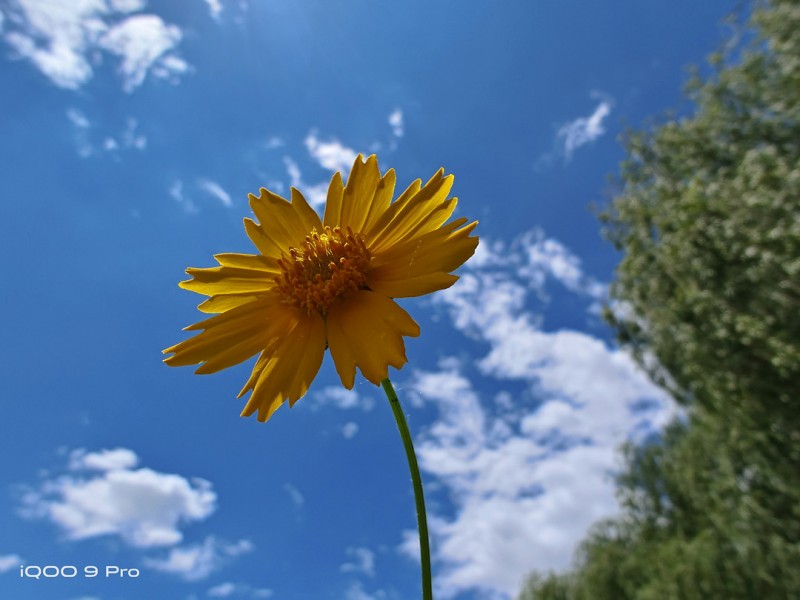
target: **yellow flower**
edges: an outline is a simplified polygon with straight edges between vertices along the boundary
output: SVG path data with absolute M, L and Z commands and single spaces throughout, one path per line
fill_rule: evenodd
M 164 362 L 172 366 L 200 364 L 197 374 L 213 373 L 261 353 L 239 397 L 253 391 L 241 416 L 251 416 L 257 409 L 259 421 L 266 421 L 287 398 L 291 406 L 306 393 L 319 368 L 328 347 L 344 387 L 353 388 L 356 366 L 366 379 L 377 385 L 388 376 L 388 365 L 398 369 L 407 362 L 403 336 L 419 336 L 419 325 L 392 299 L 424 295 L 451 286 L 459 277 L 449 274 L 473 255 L 479 238 L 468 236 L 478 223 L 462 218 L 446 223 L 456 207 L 457 198 L 447 198 L 454 177 L 440 169 L 423 187 L 418 179 L 392 202 L 396 176 L 393 169 L 381 176 L 375 155 L 364 161 L 359 154 L 344 187 L 340 172 L 331 179 L 322 222 L 298 190 L 291 188 L 291 202 L 263 188 L 259 196 L 249 195 L 250 205 L 259 222 L 244 218 L 245 230 L 260 254 L 215 254 L 218 267 L 186 269 L 192 279 L 179 283 L 180 287 L 208 296 L 198 310 L 217 315 L 185 328 L 200 333 L 163 351 L 172 354 Z

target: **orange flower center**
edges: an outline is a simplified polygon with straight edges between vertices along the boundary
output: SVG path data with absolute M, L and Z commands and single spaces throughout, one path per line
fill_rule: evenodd
M 314 310 L 325 316 L 334 301 L 341 297 L 366 287 L 366 272 L 371 256 L 361 236 L 353 233 L 348 225 L 346 232 L 339 226 L 333 228 L 325 226 L 322 233 L 312 230 L 299 247 L 292 247 L 278 262 L 282 272 L 275 278 L 277 288 L 285 302 L 305 309 L 310 315 Z

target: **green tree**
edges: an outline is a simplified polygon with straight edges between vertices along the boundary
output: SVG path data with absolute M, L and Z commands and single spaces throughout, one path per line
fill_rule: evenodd
M 613 309 L 606 314 L 620 341 L 646 370 L 685 407 L 685 416 L 648 445 L 626 448 L 627 468 L 617 481 L 622 513 L 618 518 L 598 524 L 581 547 L 572 574 L 533 576 L 520 599 L 701 599 L 800 598 L 800 156 L 800 1 L 773 0 L 757 3 L 742 37 L 751 40 L 712 57 L 713 75 L 704 80 L 696 75 L 687 87 L 693 113 L 626 136 L 627 159 L 621 167 L 622 190 L 603 216 L 609 238 L 623 254 L 612 288 Z

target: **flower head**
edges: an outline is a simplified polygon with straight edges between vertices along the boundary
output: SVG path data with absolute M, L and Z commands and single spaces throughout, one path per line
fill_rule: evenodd
M 344 387 L 353 388 L 356 368 L 376 386 L 388 376 L 388 367 L 400 368 L 407 362 L 403 336 L 419 336 L 419 325 L 392 299 L 422 295 L 449 287 L 459 278 L 451 273 L 474 253 L 479 238 L 469 236 L 477 224 L 461 218 L 448 223 L 458 199 L 447 197 L 454 178 L 441 169 L 423 186 L 418 179 L 392 202 L 396 176 L 392 169 L 381 176 L 375 155 L 364 160 L 358 155 L 345 186 L 339 173 L 333 175 L 322 221 L 298 190 L 292 188 L 290 202 L 262 187 L 259 196 L 249 195 L 250 205 L 258 221 L 244 219 L 246 232 L 259 254 L 215 254 L 219 267 L 186 269 L 192 279 L 179 283 L 184 288 L 209 297 L 197 307 L 203 312 L 215 315 L 185 329 L 201 333 L 166 349 L 168 366 L 200 365 L 196 373 L 213 373 L 259 354 L 251 375 L 238 396 L 252 392 L 242 413 L 245 417 L 257 412 L 259 421 L 266 421 L 287 398 L 291 406 L 307 392 L 328 347 Z

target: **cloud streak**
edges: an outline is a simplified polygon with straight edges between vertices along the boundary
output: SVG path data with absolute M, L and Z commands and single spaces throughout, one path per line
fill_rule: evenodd
M 566 160 L 570 160 L 577 149 L 594 141 L 605 133 L 603 122 L 611 112 L 611 103 L 605 100 L 600 102 L 591 115 L 578 118 L 562 126 L 557 133 L 557 137 Z

